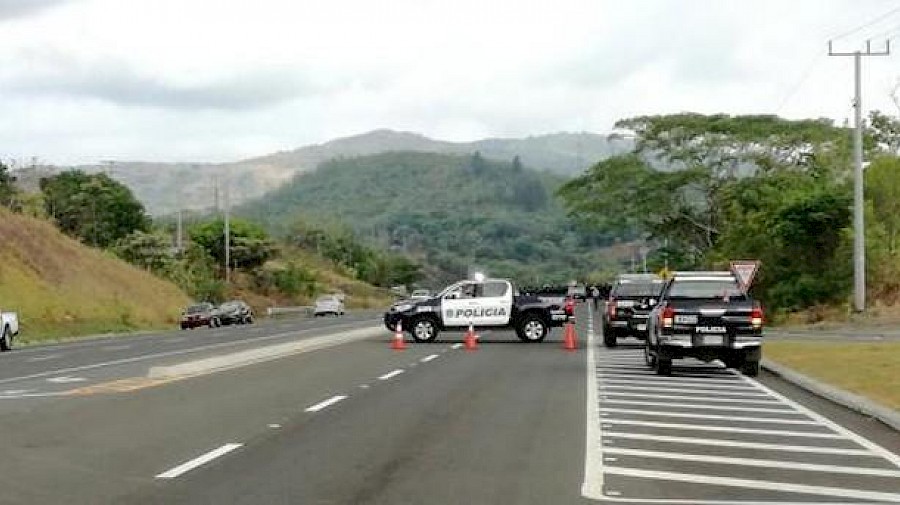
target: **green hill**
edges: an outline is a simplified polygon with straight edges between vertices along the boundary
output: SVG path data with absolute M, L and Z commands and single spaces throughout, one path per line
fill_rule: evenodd
M 288 234 L 298 219 L 321 225 L 340 223 L 347 225 L 368 241 L 406 253 L 437 269 L 432 275 L 432 281 L 437 284 L 466 275 L 471 268 L 484 269 L 492 275 L 513 277 L 524 283 L 541 282 L 562 282 L 598 268 L 602 259 L 597 249 L 610 242 L 609 237 L 582 235 L 568 219 L 554 195 L 555 190 L 566 179 L 555 175 L 533 171 L 513 163 L 491 161 L 478 156 L 408 152 L 392 152 L 375 155 L 334 160 L 323 163 L 316 171 L 299 175 L 282 187 L 237 209 L 236 213 L 266 224 L 277 233 Z
M 175 327 L 182 307 L 190 301 L 188 296 L 171 283 L 164 281 L 105 252 L 88 247 L 64 235 L 48 222 L 0 210 L 0 308 L 19 313 L 22 341 L 147 328 Z

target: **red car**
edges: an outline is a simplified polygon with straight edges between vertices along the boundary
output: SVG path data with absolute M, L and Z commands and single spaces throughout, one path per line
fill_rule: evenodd
M 198 327 L 207 326 L 211 328 L 220 326 L 221 325 L 216 308 L 212 303 L 201 303 L 200 304 L 192 305 L 188 307 L 183 311 L 180 324 L 182 330 L 190 328 L 193 329 Z

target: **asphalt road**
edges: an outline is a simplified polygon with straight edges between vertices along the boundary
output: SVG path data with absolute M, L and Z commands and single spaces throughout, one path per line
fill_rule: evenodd
M 564 352 L 558 329 L 542 345 L 521 344 L 510 332 L 485 332 L 477 351 L 462 350 L 461 335 L 445 334 L 442 343 L 412 344 L 403 352 L 389 350 L 391 334 L 230 370 L 131 390 L 79 395 L 34 397 L 10 395 L 0 402 L 0 456 L 4 461 L 2 503 L 255 503 L 430 503 L 445 504 L 692 503 L 900 503 L 900 436 L 886 427 L 789 386 L 774 377 L 746 378 L 714 365 L 676 362 L 675 377 L 659 378 L 647 372 L 638 347 L 625 345 L 612 350 L 588 344 L 591 322 L 585 307 L 579 308 L 579 351 Z M 370 313 L 351 323 L 350 319 L 228 329 L 205 346 L 258 339 L 257 345 L 342 332 L 374 322 Z M 84 346 L 132 345 L 130 359 L 166 352 L 168 335 L 55 346 L 39 352 L 68 354 Z M 4 365 L 43 354 L 30 349 L 3 355 L 3 379 L 91 365 L 90 359 L 69 362 L 33 361 L 13 374 Z M 144 371 L 149 364 L 221 351 L 216 347 L 193 352 L 65 373 L 74 378 L 100 370 L 115 376 Z M 20 387 L 14 379 L 2 387 Z

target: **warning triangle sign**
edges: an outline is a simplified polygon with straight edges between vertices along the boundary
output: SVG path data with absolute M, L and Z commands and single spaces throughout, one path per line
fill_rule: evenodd
M 748 290 L 758 270 L 760 263 L 758 260 L 740 260 L 731 262 L 731 269 L 744 291 Z

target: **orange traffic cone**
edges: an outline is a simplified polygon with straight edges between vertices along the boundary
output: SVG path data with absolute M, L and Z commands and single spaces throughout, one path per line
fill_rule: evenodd
M 392 342 L 391 349 L 396 350 L 406 350 L 406 345 L 402 330 L 402 322 L 398 321 L 396 330 L 395 335 Z
M 466 350 L 472 351 L 477 349 L 477 336 L 475 333 L 472 323 L 470 323 L 469 328 L 465 335 L 464 340 L 464 346 Z
M 564 335 L 564 349 L 569 351 L 573 351 L 577 349 L 577 339 L 574 324 L 570 322 L 566 323 Z

